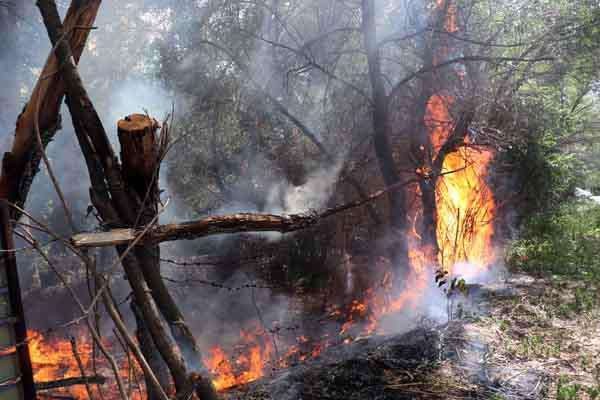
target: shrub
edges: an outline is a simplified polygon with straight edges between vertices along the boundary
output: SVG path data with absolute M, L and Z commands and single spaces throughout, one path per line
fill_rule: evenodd
M 571 200 L 551 211 L 540 213 L 528 218 L 523 225 L 521 238 L 513 242 L 508 251 L 507 257 L 508 265 L 521 269 L 528 272 L 540 274 L 547 273 L 562 275 L 572 275 L 591 280 L 600 280 L 600 206 L 587 202 Z

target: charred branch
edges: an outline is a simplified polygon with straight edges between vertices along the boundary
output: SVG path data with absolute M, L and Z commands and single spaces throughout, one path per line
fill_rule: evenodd
M 64 388 L 79 385 L 96 384 L 101 385 L 106 383 L 106 377 L 99 375 L 94 375 L 90 376 L 87 376 L 68 378 L 51 381 L 43 382 L 38 382 L 35 384 L 36 390 L 41 391 L 54 390 L 52 389 Z

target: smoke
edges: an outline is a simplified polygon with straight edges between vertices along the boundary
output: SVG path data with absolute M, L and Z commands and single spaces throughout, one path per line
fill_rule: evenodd
M 308 176 L 306 181 L 303 185 L 297 186 L 293 185 L 286 181 L 277 183 L 270 189 L 267 204 L 267 212 L 280 214 L 289 214 L 304 213 L 313 210 L 319 210 L 323 208 L 334 192 L 339 174 L 343 165 L 343 161 L 338 161 L 330 168 L 319 169 Z

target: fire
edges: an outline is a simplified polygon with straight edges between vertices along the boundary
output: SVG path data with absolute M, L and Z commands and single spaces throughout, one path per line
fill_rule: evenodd
M 219 346 L 213 347 L 204 361 L 213 375 L 213 382 L 217 390 L 221 390 L 253 381 L 263 376 L 274 355 L 272 342 L 268 338 L 264 331 L 256 330 L 243 330 L 240 334 L 240 344 L 233 349 L 237 356 L 230 356 Z M 63 338 L 45 336 L 35 331 L 30 330 L 28 334 L 30 355 L 34 372 L 34 381 L 42 382 L 81 376 L 81 372 L 74 356 L 70 340 Z M 77 352 L 82 362 L 85 371 L 89 374 L 92 367 L 92 344 L 82 330 L 77 329 Z M 85 386 L 80 385 L 59 391 L 73 396 L 79 399 L 88 398 Z M 124 380 L 130 378 L 129 363 L 124 359 L 120 359 L 120 375 Z M 98 362 L 99 373 L 110 379 L 111 373 L 100 356 Z M 135 371 L 138 375 L 138 379 L 143 379 L 139 368 L 135 364 Z M 131 395 L 141 398 L 139 391 Z M 105 343 L 108 348 L 112 347 L 110 343 Z
M 421 300 L 436 268 L 441 268 L 452 274 L 458 264 L 468 264 L 474 273 L 482 271 L 494 261 L 495 255 L 492 240 L 494 233 L 493 220 L 496 208 L 493 194 L 486 181 L 489 167 L 494 155 L 492 151 L 475 147 L 469 137 L 465 137 L 464 143 L 444 158 L 441 176 L 437 178 L 435 190 L 437 215 L 435 231 L 438 249 L 423 243 L 417 227 L 423 212 L 421 201 L 413 201 L 408 215 L 411 225 L 407 233 L 410 269 L 405 279 L 405 288 L 398 296 L 392 296 L 392 270 L 380 265 L 375 267 L 385 270 L 380 286 L 365 290 L 363 298 L 354 300 L 346 307 L 337 307 L 327 315 L 341 324 L 338 343 L 351 343 L 353 336 L 375 333 L 383 316 L 413 307 Z M 306 336 L 298 336 L 296 344 L 287 346 L 284 355 L 279 358 L 267 331 L 255 328 L 240 331 L 240 344 L 227 351 L 220 346 L 212 346 L 203 360 L 213 376 L 213 382 L 218 391 L 259 379 L 267 373 L 269 366 L 289 366 L 291 360 L 303 361 L 310 357 L 318 357 L 327 346 L 336 342 L 325 337 L 315 344 Z M 50 339 L 31 331 L 29 346 L 36 381 L 47 381 L 81 375 L 68 340 Z M 429 156 L 435 158 L 452 133 L 455 122 L 449 110 L 455 99 L 451 95 L 439 93 L 429 99 L 424 120 L 428 133 L 432 152 Z M 435 0 L 437 9 L 446 8 L 444 27 L 449 32 L 457 32 L 456 6 L 446 0 Z M 78 351 L 85 369 L 90 370 L 92 346 L 88 340 L 78 339 Z M 451 50 L 444 43 L 436 49 L 435 64 Z M 68 389 L 77 398 L 88 398 L 84 386 Z M 419 176 L 427 176 L 432 168 L 428 164 L 418 167 Z M 418 185 L 414 185 L 413 196 L 417 200 L 421 195 Z M 129 365 L 120 370 L 123 377 L 129 376 Z
M 426 127 L 431 150 L 422 145 L 420 149 L 429 160 L 417 167 L 417 174 L 425 179 L 435 179 L 435 236 L 436 246 L 424 242 L 420 228 L 423 212 L 422 194 L 419 185 L 412 185 L 409 190 L 409 206 L 407 217 L 411 226 L 406 233 L 408 242 L 410 270 L 404 280 L 404 289 L 394 297 L 389 296 L 394 290 L 389 283 L 391 272 L 386 273 L 380 290 L 368 290 L 360 302 L 356 300 L 351 304 L 348 319 L 341 329 L 344 334 L 357 324 L 358 317 L 362 317 L 365 334 L 376 330 L 381 317 L 415 306 L 422 298 L 436 270 L 441 269 L 456 277 L 456 265 L 467 265 L 468 269 L 460 274 L 476 275 L 486 269 L 496 259 L 492 242 L 494 231 L 493 221 L 496 209 L 493 194 L 486 181 L 489 167 L 494 155 L 492 151 L 475 147 L 465 132 L 454 132 L 456 122 L 449 111 L 456 99 L 445 91 L 431 96 L 428 100 L 423 123 Z M 465 135 L 463 144 L 444 156 L 440 177 L 431 177 L 432 163 L 453 134 Z M 451 0 L 435 0 L 435 9 L 445 11 L 444 28 L 447 32 L 458 32 L 457 7 Z M 448 44 L 447 38 L 442 37 L 435 48 L 434 64 L 444 61 L 453 50 Z M 464 79 L 464 74 L 459 70 L 457 74 L 459 79 Z M 357 304 L 361 305 L 362 313 L 357 313 Z
M 492 151 L 474 147 L 469 137 L 465 135 L 464 144 L 445 156 L 441 172 L 443 176 L 438 178 L 436 184 L 436 207 L 437 215 L 436 236 L 438 247 L 437 262 L 441 268 L 451 274 L 457 264 L 468 264 L 475 273 L 484 269 L 494 261 L 495 255 L 492 239 L 494 233 L 493 220 L 495 213 L 495 203 L 492 192 L 486 181 L 488 169 L 494 155 Z M 454 101 L 453 96 L 439 93 L 432 96 L 427 103 L 425 121 L 433 151 L 435 157 L 451 135 L 454 122 L 449 110 Z M 436 0 L 436 9 L 445 11 L 445 30 L 453 33 L 458 31 L 456 4 L 450 0 Z M 441 46 L 436 49 L 436 54 L 444 57 L 452 50 L 442 38 Z M 465 76 L 458 72 L 460 80 Z
M 466 135 L 465 144 L 445 156 L 441 173 L 436 185 L 436 202 L 437 218 L 436 235 L 439 248 L 437 259 L 440 266 L 449 273 L 453 273 L 453 267 L 458 263 L 468 263 L 478 270 L 484 269 L 493 262 L 495 255 L 492 240 L 494 229 L 492 221 L 494 217 L 495 203 L 492 192 L 486 181 L 488 168 L 494 156 L 490 150 L 473 147 L 470 139 Z M 436 155 L 449 137 L 452 129 L 452 118 L 448 110 L 453 101 L 451 96 L 434 95 L 427 104 L 426 123 L 428 128 L 433 149 Z
M 495 205 L 493 195 L 486 182 L 487 170 L 493 156 L 492 152 L 469 147 L 468 139 L 466 145 L 445 157 L 442 173 L 456 171 L 442 177 L 437 183 L 437 205 L 438 217 L 436 234 L 440 249 L 439 256 L 439 262 L 450 274 L 455 265 L 462 262 L 467 263 L 480 272 L 493 262 L 495 255 L 492 240 L 494 229 L 492 221 L 494 217 Z
M 251 382 L 263 376 L 266 370 L 268 364 L 272 361 L 273 353 L 273 345 L 268 339 L 264 331 L 258 331 L 252 332 L 243 329 L 240 334 L 240 343 L 237 357 L 228 356 L 222 348 L 218 346 L 213 347 L 210 351 L 208 357 L 203 360 L 213 375 L 213 383 L 218 391 L 234 386 Z
M 80 370 L 74 357 L 70 341 L 57 339 L 49 340 L 42 335 L 34 331 L 29 331 L 28 336 L 29 340 L 28 345 L 32 364 L 34 372 L 34 381 L 39 382 L 81 376 Z M 87 366 L 90 362 L 91 346 L 88 341 L 77 343 L 79 355 L 83 364 Z M 84 387 L 77 386 L 69 389 L 69 393 L 79 398 L 87 398 L 87 394 Z
M 28 346 L 34 374 L 34 382 L 47 382 L 62 379 L 82 376 L 79 366 L 74 356 L 70 340 L 58 336 L 52 337 L 33 330 L 28 330 Z M 92 343 L 82 328 L 76 328 L 74 332 L 76 338 L 77 353 L 87 376 L 90 376 L 93 369 L 92 350 Z M 108 379 L 104 395 L 110 394 L 107 398 L 118 398 L 116 383 L 111 379 L 112 373 L 102 356 L 99 356 L 96 365 L 97 373 Z M 131 375 L 135 374 L 142 380 L 140 368 L 135 364 L 130 365 L 126 357 L 116 357 L 120 367 L 119 374 L 124 381 L 135 380 Z M 84 384 L 61 389 L 53 389 L 58 393 L 68 395 L 77 399 L 88 399 L 88 394 Z M 143 399 L 143 389 L 135 385 L 128 385 L 131 390 L 130 399 Z M 110 349 L 114 346 L 107 340 L 104 344 Z M 96 394 L 96 388 L 92 385 L 92 391 Z

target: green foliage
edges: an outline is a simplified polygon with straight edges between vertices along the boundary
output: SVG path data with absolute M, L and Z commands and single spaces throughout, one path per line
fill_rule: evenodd
M 599 387 L 595 387 L 593 388 L 589 388 L 586 390 L 588 395 L 591 398 L 589 399 L 595 400 L 599 398 L 600 398 L 600 389 Z
M 581 385 L 577 384 L 571 384 L 568 378 L 563 376 L 559 379 L 557 387 L 557 391 L 556 400 L 575 400 L 579 399 L 578 394 L 581 389 Z
M 572 275 L 591 280 L 600 280 L 600 206 L 575 201 L 571 201 L 560 206 L 556 210 L 538 214 L 528 218 L 523 227 L 521 238 L 510 245 L 507 258 L 510 265 L 529 272 L 538 273 L 549 272 L 555 274 Z M 582 299 L 580 304 L 583 308 L 587 300 Z

